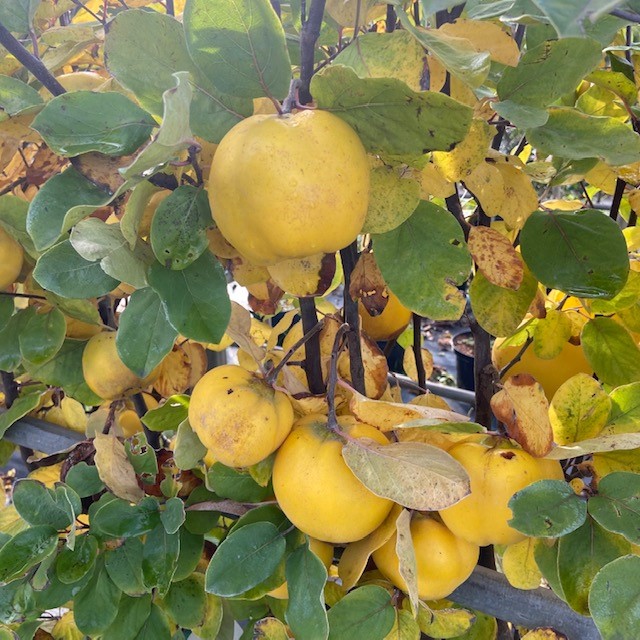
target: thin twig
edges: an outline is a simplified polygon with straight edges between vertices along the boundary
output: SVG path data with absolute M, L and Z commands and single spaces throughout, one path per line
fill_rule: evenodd
M 327 385 L 328 426 L 332 430 L 336 430 L 338 426 L 335 403 L 335 394 L 338 381 L 337 364 L 339 356 L 345 344 L 344 338 L 351 329 L 349 325 L 344 322 L 339 328 L 335 336 L 332 348 L 330 362 Z
M 500 370 L 499 375 L 500 378 L 503 378 L 510 369 L 521 360 L 525 352 L 533 342 L 533 337 L 528 337 L 520 350 L 516 355 L 505 367 Z
M 22 298 L 35 299 L 46 300 L 48 299 L 44 296 L 33 294 L 16 293 L 4 291 L 0 291 L 0 296 L 5 296 L 17 298 Z
M 620 206 L 624 192 L 626 184 L 627 183 L 623 180 L 617 177 L 616 181 L 616 185 L 609 213 L 610 219 L 617 220 L 618 215 Z
M 413 351 L 416 363 L 417 377 L 418 386 L 426 392 L 426 373 L 422 356 L 422 318 L 418 314 L 414 313 L 412 314 L 413 332 Z

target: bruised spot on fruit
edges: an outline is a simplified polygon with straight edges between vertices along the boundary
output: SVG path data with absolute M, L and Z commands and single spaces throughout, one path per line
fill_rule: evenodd
M 509 460 L 513 459 L 516 455 L 514 452 L 510 451 L 505 451 L 500 453 L 501 457 L 502 457 L 505 459 Z

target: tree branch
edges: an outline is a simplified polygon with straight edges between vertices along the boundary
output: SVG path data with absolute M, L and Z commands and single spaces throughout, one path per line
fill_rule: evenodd
M 412 346 L 416 363 L 417 377 L 418 386 L 422 389 L 426 391 L 426 373 L 422 356 L 422 318 L 418 314 L 414 313 L 412 314 L 413 334 L 413 344 Z
M 614 16 L 626 21 L 635 23 L 640 24 L 640 14 L 620 9 L 613 9 L 610 13 L 610 15 Z
M 55 78 L 44 65 L 41 60 L 28 51 L 10 32 L 0 21 L 0 44 L 30 71 L 42 84 L 51 93 L 55 96 L 65 93 L 65 89 Z
M 302 326 L 304 335 L 311 333 L 312 334 L 305 346 L 305 360 L 304 367 L 310 392 L 315 395 L 319 395 L 324 393 L 325 389 L 321 366 L 321 358 L 319 338 L 319 334 L 316 330 L 316 326 L 318 322 L 316 311 L 315 302 L 312 297 L 299 297 Z
M 326 0 L 312 0 L 309 10 L 308 18 L 304 21 L 300 36 L 300 52 L 301 56 L 300 75 L 301 84 L 300 88 L 299 99 L 302 104 L 307 104 L 313 100 L 309 89 L 312 76 L 314 72 L 314 58 L 315 46 L 320 33 Z

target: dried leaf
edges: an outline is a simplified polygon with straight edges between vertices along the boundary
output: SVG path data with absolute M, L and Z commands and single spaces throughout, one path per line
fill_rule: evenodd
M 381 398 L 388 386 L 387 378 L 389 372 L 387 359 L 384 354 L 375 341 L 365 334 L 361 333 L 360 338 L 361 356 L 364 369 L 364 374 L 365 390 L 367 397 L 374 399 Z M 341 353 L 338 360 L 338 372 L 341 377 L 347 381 L 351 381 L 350 362 L 349 352 L 346 350 Z M 340 323 L 335 323 L 336 331 Z M 323 337 L 321 334 L 321 342 Z
M 231 301 L 231 316 L 226 331 L 227 335 L 241 348 L 253 358 L 257 364 L 261 363 L 265 356 L 265 351 L 262 347 L 258 346 L 251 336 L 251 322 L 252 318 L 250 312 L 236 302 Z
M 257 313 L 264 315 L 274 315 L 278 309 L 278 304 L 280 300 L 284 295 L 284 291 L 273 282 L 270 278 L 267 282 L 264 282 L 248 287 L 249 292 L 248 303 L 252 310 Z
M 349 290 L 349 294 L 353 300 L 360 300 L 370 316 L 376 316 L 381 314 L 384 310 L 387 304 L 389 297 L 387 286 L 379 269 L 372 253 L 362 253 L 359 258 L 352 272 Z
M 100 478 L 113 494 L 121 498 L 136 503 L 144 496 L 144 492 L 138 485 L 135 472 L 126 454 L 124 446 L 116 437 L 110 435 L 96 434 L 94 441 L 95 451 L 95 464 Z
M 350 439 L 343 448 L 343 459 L 357 478 L 375 494 L 412 509 L 433 511 L 443 509 L 456 503 L 470 493 L 470 485 L 468 476 L 462 465 L 441 449 L 421 443 L 392 443 L 388 445 L 379 445 L 371 441 Z
M 417 571 L 417 562 L 410 528 L 411 520 L 411 513 L 404 509 L 397 518 L 396 523 L 396 533 L 397 533 L 395 550 L 398 558 L 398 567 L 399 573 L 407 587 L 407 592 L 413 612 L 417 614 L 419 606 L 418 584 Z
M 493 396 L 491 400 L 491 407 L 497 419 L 505 424 L 509 436 L 521 445 L 524 450 L 536 457 L 543 457 L 550 452 L 553 445 L 553 431 L 548 415 L 549 404 L 542 387 L 530 374 L 522 373 L 510 377 L 504 384 L 504 388 Z
M 347 591 L 354 587 L 364 572 L 371 554 L 386 543 L 392 537 L 396 530 L 396 520 L 403 510 L 400 505 L 395 504 L 387 517 L 378 528 L 361 540 L 347 545 L 341 557 L 338 567 L 338 574 L 342 581 L 343 588 Z
M 489 282 L 497 286 L 517 290 L 521 285 L 523 278 L 523 262 L 521 256 L 514 248 L 509 239 L 494 229 L 482 226 L 474 227 L 470 230 L 468 242 L 469 250 L 479 269 Z
M 403 367 L 407 376 L 417 383 L 418 380 L 418 374 L 416 365 L 415 354 L 412 348 L 408 348 L 404 350 L 403 361 Z M 429 379 L 433 372 L 433 356 L 429 350 L 425 348 L 421 348 L 421 354 L 422 360 L 425 371 L 425 379 Z
M 322 296 L 329 290 L 336 273 L 336 253 L 319 253 L 307 257 L 285 260 L 268 266 L 267 270 L 275 284 L 288 293 L 297 297 Z
M 189 387 L 189 382 L 191 371 L 190 360 L 188 355 L 179 345 L 174 345 L 171 352 L 164 358 L 159 366 L 159 373 L 153 384 L 153 388 L 163 397 L 181 394 Z

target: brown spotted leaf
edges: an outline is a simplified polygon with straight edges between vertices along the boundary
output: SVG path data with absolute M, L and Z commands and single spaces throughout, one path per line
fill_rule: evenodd
M 460 501 L 471 491 L 468 475 L 462 465 L 446 452 L 433 446 L 417 442 L 398 442 L 387 445 L 380 445 L 370 440 L 360 439 L 349 439 L 342 451 L 343 459 L 357 478 L 376 495 L 387 498 L 410 509 L 430 511 L 443 509 Z
M 480 271 L 494 285 L 515 290 L 519 288 L 523 279 L 523 262 L 521 257 L 514 248 L 509 239 L 494 229 L 488 227 L 472 227 L 469 234 L 468 243 L 469 250 Z
M 385 310 L 389 296 L 387 286 L 379 269 L 372 253 L 362 253 L 359 258 L 352 272 L 349 290 L 350 297 L 355 300 L 360 300 L 367 311 L 372 316 L 378 316 Z
M 542 387 L 530 374 L 522 373 L 510 377 L 504 384 L 504 388 L 493 396 L 491 400 L 491 407 L 497 419 L 503 422 L 506 426 L 508 435 L 522 446 L 524 450 L 536 457 L 543 457 L 551 451 L 553 444 L 553 433 L 548 414 L 549 404 Z
M 95 464 L 100 478 L 112 493 L 121 498 L 136 503 L 144 496 L 143 490 L 139 487 L 134 469 L 128 458 L 123 444 L 115 436 L 109 435 L 97 434 L 94 440 L 95 454 Z
M 278 304 L 280 300 L 284 295 L 284 291 L 279 287 L 270 279 L 266 282 L 261 283 L 249 288 L 250 292 L 248 298 L 248 303 L 253 311 L 262 315 L 274 315 L 278 309 Z

